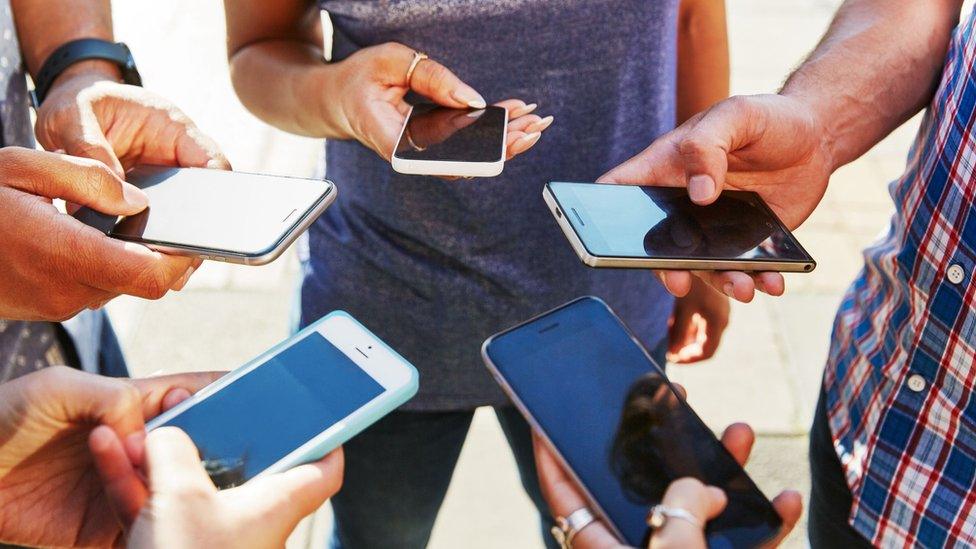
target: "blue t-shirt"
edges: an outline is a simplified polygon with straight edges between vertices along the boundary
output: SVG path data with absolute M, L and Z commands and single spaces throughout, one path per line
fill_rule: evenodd
M 503 174 L 496 178 L 453 181 L 397 174 L 375 153 L 355 141 L 329 141 L 326 146 L 327 175 L 339 185 L 338 200 L 311 229 L 302 298 L 303 326 L 340 307 L 357 317 L 420 369 L 421 391 L 406 407 L 415 410 L 457 410 L 508 402 L 482 365 L 480 346 L 488 336 L 581 295 L 592 294 L 605 299 L 652 349 L 665 337 L 673 300 L 649 271 L 592 269 L 582 265 L 547 209 L 540 194 L 549 180 L 590 181 L 638 152 L 675 125 L 677 0 L 329 0 L 322 2 L 337 29 L 359 48 L 394 41 L 424 52 L 451 69 L 491 102 L 514 97 L 539 104 L 539 115 L 553 114 L 556 120 L 533 149 L 507 163 Z

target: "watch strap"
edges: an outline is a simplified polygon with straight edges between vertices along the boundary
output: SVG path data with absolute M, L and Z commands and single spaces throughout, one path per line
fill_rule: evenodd
M 142 86 L 142 81 L 129 48 L 124 43 L 117 43 L 95 38 L 84 38 L 68 42 L 58 47 L 45 61 L 35 79 L 34 102 L 37 107 L 44 100 L 52 85 L 59 75 L 72 65 L 82 61 L 96 59 L 106 60 L 117 64 L 121 70 L 123 81 L 128 84 Z

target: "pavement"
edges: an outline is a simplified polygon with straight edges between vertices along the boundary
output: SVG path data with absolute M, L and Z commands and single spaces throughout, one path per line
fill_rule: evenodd
M 759 434 L 748 471 L 769 496 L 788 486 L 809 493 L 806 453 L 807 436 L 828 346 L 832 317 L 843 293 L 861 266 L 861 251 L 885 227 L 893 207 L 885 186 L 899 174 L 917 123 L 914 119 L 856 162 L 838 171 L 819 210 L 796 234 L 820 265 L 814 273 L 788 276 L 788 295 L 778 298 L 760 297 L 750 305 L 734 304 L 731 324 L 716 358 L 699 365 L 670 368 L 672 377 L 687 387 L 691 404 L 713 429 L 719 430 L 733 421 L 748 421 Z M 283 134 L 254 119 L 235 99 L 226 71 L 223 16 L 220 3 L 175 0 L 147 7 L 143 2 L 115 2 L 116 36 L 131 45 L 147 86 L 175 101 L 221 144 L 237 170 L 304 176 L 312 174 L 321 151 L 322 142 Z M 183 292 L 149 303 L 123 297 L 108 306 L 135 374 L 233 368 L 285 337 L 296 275 L 295 257 L 291 254 L 268 266 L 255 268 L 206 263 Z M 534 510 L 520 488 L 514 464 L 491 410 L 478 410 L 431 541 L 430 548 L 541 547 Z M 839 2 L 835 0 L 734 0 L 729 8 L 734 94 L 773 92 L 821 36 Z M 322 547 L 331 516 L 325 508 L 295 532 L 289 547 Z M 805 529 L 801 524 L 786 542 L 787 547 L 804 547 Z

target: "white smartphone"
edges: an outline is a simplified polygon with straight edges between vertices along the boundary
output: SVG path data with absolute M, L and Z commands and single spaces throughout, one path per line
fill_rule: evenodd
M 74 214 L 77 219 L 115 238 L 136 242 L 166 253 L 199 257 L 206 260 L 224 261 L 249 265 L 267 264 L 280 256 L 294 240 L 312 224 L 336 198 L 336 187 L 331 181 L 274 176 L 206 169 L 140 166 L 127 173 L 127 181 L 147 192 L 150 207 L 138 214 L 121 218 L 105 215 L 85 207 Z
M 503 172 L 505 157 L 508 116 L 506 108 L 491 106 L 482 109 L 454 109 L 425 103 L 413 106 L 405 121 L 391 160 L 393 169 L 399 173 L 417 175 L 473 177 L 493 177 Z
M 418 372 L 410 363 L 347 313 L 337 310 L 205 388 L 184 402 L 149 422 L 147 430 L 173 425 L 186 432 L 197 446 L 204 464 L 217 486 L 223 488 L 238 485 L 254 477 L 283 471 L 298 465 L 320 459 L 358 433 L 414 396 L 418 388 Z
M 556 221 L 584 264 L 594 267 L 688 270 L 721 270 L 807 272 L 815 270 L 817 264 L 756 192 L 725 191 L 715 203 L 702 207 L 691 202 L 684 188 L 584 183 L 550 182 L 544 187 L 544 199 Z

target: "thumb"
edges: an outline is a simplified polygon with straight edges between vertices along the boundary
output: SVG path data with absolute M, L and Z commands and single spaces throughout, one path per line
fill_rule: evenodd
M 421 59 L 416 66 L 408 84 L 411 89 L 441 105 L 449 107 L 484 109 L 487 105 L 485 99 L 476 91 L 465 83 L 446 67 L 431 59 Z M 407 67 L 413 62 L 413 53 L 410 52 Z
M 341 448 L 334 451 L 318 462 L 302 465 L 281 473 L 256 478 L 241 486 L 224 492 L 225 496 L 246 509 L 260 517 L 275 517 L 283 522 L 273 526 L 280 527 L 282 532 L 290 533 L 302 519 L 312 513 L 322 505 L 341 488 L 344 469 L 344 456 Z
M 161 427 L 148 433 L 145 442 L 145 453 L 146 466 L 149 476 L 149 484 L 152 492 L 169 491 L 179 493 L 200 491 L 217 492 L 201 463 L 199 453 L 192 441 L 186 433 L 175 427 Z
M 5 167 L 7 178 L 4 184 L 31 194 L 52 199 L 62 198 L 67 202 L 89 207 L 102 213 L 113 215 L 132 215 L 145 209 L 148 205 L 148 198 L 144 192 L 124 180 L 103 162 L 44 151 L 39 151 L 16 147 L 7 147 L 0 152 L 0 159 Z

